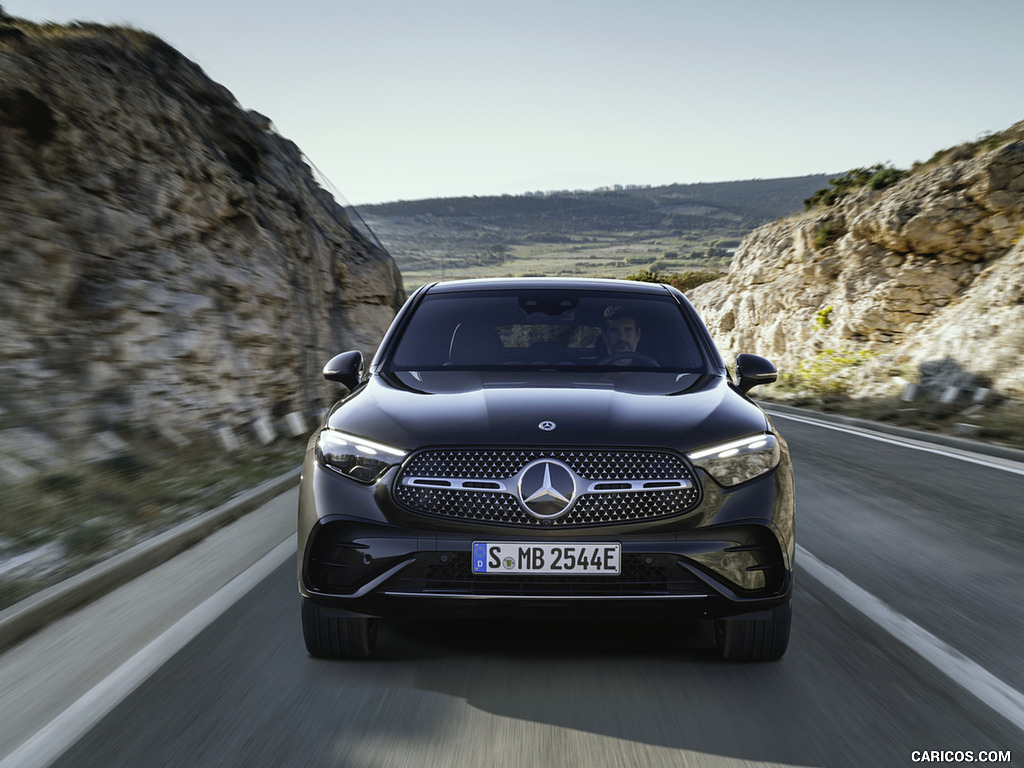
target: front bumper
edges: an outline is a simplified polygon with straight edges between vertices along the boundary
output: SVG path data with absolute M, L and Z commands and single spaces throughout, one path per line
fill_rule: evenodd
M 576 617 L 618 616 L 690 618 L 722 618 L 767 609 L 789 599 L 792 576 L 770 531 L 749 525 L 690 533 L 684 540 L 674 535 L 617 537 L 623 551 L 620 575 L 543 575 L 473 574 L 470 561 L 472 545 L 481 536 L 440 533 L 415 535 L 394 527 L 351 521 L 335 521 L 321 524 L 310 538 L 300 581 L 300 593 L 326 608 L 338 609 L 340 613 L 382 616 L 551 616 Z M 575 537 L 582 542 L 608 542 L 610 536 Z M 508 534 L 488 540 L 522 540 Z
M 331 615 L 403 616 L 432 618 L 465 617 L 648 618 L 713 619 L 755 615 L 788 601 L 792 592 L 794 498 L 788 452 L 784 452 L 782 464 L 772 473 L 725 492 L 705 476 L 705 496 L 698 508 L 674 520 L 642 525 L 599 526 L 562 532 L 439 522 L 403 512 L 390 502 L 388 475 L 372 486 L 362 486 L 321 467 L 308 454 L 300 493 L 298 567 L 299 592 Z M 470 559 L 474 541 L 620 543 L 623 563 L 620 575 L 537 575 L 473 574 Z

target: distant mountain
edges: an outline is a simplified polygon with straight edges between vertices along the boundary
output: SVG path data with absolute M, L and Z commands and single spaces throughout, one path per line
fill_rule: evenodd
M 425 199 L 366 206 L 358 211 L 398 264 L 407 290 L 434 279 L 528 274 L 624 277 L 640 268 L 658 269 L 719 268 L 727 264 L 732 250 L 755 228 L 803 210 L 803 201 L 830 183 L 828 174 L 793 178 L 556 192 L 536 194 Z
M 531 195 L 439 198 L 362 206 L 360 212 L 373 228 L 385 231 L 416 221 L 433 223 L 454 230 L 497 228 L 509 234 L 580 234 L 586 232 L 616 232 L 650 230 L 699 230 L 726 225 L 746 232 L 762 224 L 801 210 L 805 199 L 829 183 L 830 174 L 820 174 L 793 178 L 723 182 L 556 192 Z

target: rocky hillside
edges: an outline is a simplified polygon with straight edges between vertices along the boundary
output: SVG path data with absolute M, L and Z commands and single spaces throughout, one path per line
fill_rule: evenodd
M 941 153 L 886 190 L 874 191 L 865 186 L 829 205 L 758 229 L 744 240 L 725 279 L 697 287 L 690 296 L 707 320 L 728 360 L 743 350 L 771 357 L 782 371 L 830 370 L 842 377 L 856 368 L 856 381 L 847 382 L 852 393 L 891 393 L 911 382 L 932 387 L 990 387 L 1003 394 L 1024 399 L 1024 122 L 992 138 Z
M 65 27 L 6 19 L 0 30 L 0 465 L 13 476 L 58 455 L 80 457 L 118 445 L 118 436 L 150 425 L 177 442 L 235 435 L 267 437 L 289 427 L 312 428 L 311 419 L 337 393 L 317 376 L 328 356 L 351 347 L 371 351 L 404 297 L 398 270 L 383 248 L 353 227 L 345 210 L 316 182 L 298 147 L 275 132 L 267 118 L 240 108 L 231 93 L 161 40 L 135 30 L 82 25 Z

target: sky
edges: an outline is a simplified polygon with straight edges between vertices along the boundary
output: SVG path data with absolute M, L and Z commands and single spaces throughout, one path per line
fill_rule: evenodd
M 350 205 L 468 195 L 519 194 L 535 190 L 588 189 L 614 184 L 666 184 L 790 177 L 889 163 L 905 168 L 946 148 L 1024 120 L 1024 3 L 1019 0 L 865 0 L 826 2 L 819 0 L 323 0 L 173 0 L 0 0 L 7 14 L 37 21 L 82 21 L 129 25 L 161 36 L 233 93 L 241 106 L 270 117 L 278 133 L 294 142 Z

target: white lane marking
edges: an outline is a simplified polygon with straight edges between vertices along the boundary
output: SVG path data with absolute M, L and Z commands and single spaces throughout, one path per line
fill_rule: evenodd
M 157 637 L 63 711 L 35 734 L 0 761 L 0 768 L 44 768 L 51 764 L 195 637 L 294 554 L 294 536 L 290 536 L 258 561 L 233 579 Z
M 939 446 L 910 438 L 886 435 L 855 427 L 835 425 L 811 418 L 782 413 L 765 408 L 772 418 L 781 418 L 859 436 L 864 438 L 909 448 L 920 451 L 948 457 L 1024 476 L 1024 465 L 1007 459 L 1000 459 L 996 457 L 989 457 L 956 448 Z
M 964 689 L 972 694 L 1020 729 L 1024 731 L 1024 695 L 939 638 L 901 614 L 798 545 L 797 558 L 801 572 L 806 572 L 892 636 L 915 652 Z

